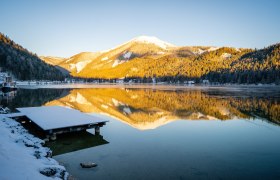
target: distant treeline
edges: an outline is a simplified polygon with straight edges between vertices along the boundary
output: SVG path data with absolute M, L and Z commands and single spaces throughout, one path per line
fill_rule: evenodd
M 0 66 L 2 70 L 11 73 L 16 78 L 20 80 L 64 80 L 64 75 L 58 69 L 53 66 L 47 64 L 40 59 L 37 55 L 30 52 L 26 49 L 16 43 L 6 36 L 0 32 Z
M 247 72 L 226 73 L 212 72 L 200 78 L 191 78 L 183 76 L 179 76 L 173 77 L 175 76 L 153 77 L 155 78 L 149 77 L 128 77 L 121 80 L 119 79 L 115 79 L 93 78 L 72 78 L 73 82 L 77 82 L 81 81 L 88 82 L 92 82 L 105 83 L 103 82 L 112 83 L 117 83 L 122 81 L 125 83 L 133 82 L 134 83 L 161 83 L 159 82 L 168 83 L 186 83 L 186 84 L 190 83 L 213 84 L 219 83 L 220 84 L 228 83 L 245 84 L 256 84 L 260 83 L 267 84 L 273 84 L 280 85 L 279 76 L 280 76 L 279 71 L 274 72 L 272 71 L 263 72 L 245 71 Z

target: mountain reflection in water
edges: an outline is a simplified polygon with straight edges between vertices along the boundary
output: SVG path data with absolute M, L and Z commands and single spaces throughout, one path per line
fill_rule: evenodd
M 243 118 L 250 118 L 259 117 L 276 124 L 280 124 L 280 104 L 279 91 L 267 92 L 267 90 L 261 89 L 249 90 L 251 89 L 237 89 L 233 90 L 225 89 L 196 89 L 174 90 L 135 89 L 116 88 L 112 89 L 108 88 L 104 89 L 99 88 L 95 89 L 72 89 L 69 94 L 63 97 L 46 103 L 47 106 L 56 105 L 71 107 L 86 113 L 104 113 L 132 126 L 133 127 L 142 130 L 153 129 L 176 120 L 229 120 Z

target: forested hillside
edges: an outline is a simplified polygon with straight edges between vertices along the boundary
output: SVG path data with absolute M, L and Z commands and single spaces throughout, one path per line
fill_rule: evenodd
M 63 80 L 65 76 L 64 76 L 60 70 L 51 65 L 47 64 L 38 57 L 37 55 L 30 52 L 26 49 L 16 43 L 6 36 L 0 32 L 0 66 L 2 70 L 10 73 L 16 78 L 20 80 Z
M 107 68 L 90 71 L 86 69 L 77 75 L 77 76 L 89 78 L 102 78 L 106 79 L 125 78 L 127 81 L 131 79 L 138 79 L 138 82 L 150 82 L 153 77 L 155 78 L 157 82 L 183 82 L 187 80 L 193 80 L 197 82 L 202 82 L 202 80 L 208 80 L 213 83 L 240 83 L 244 84 L 261 83 L 273 83 L 280 84 L 280 45 L 276 44 L 264 49 L 259 50 L 243 49 L 239 49 L 226 47 L 196 55 L 181 56 L 179 53 L 170 54 L 157 58 L 149 56 L 138 58 L 137 57 L 117 66 L 113 68 Z
M 213 71 L 203 77 L 208 79 L 213 82 L 230 83 L 273 83 L 280 84 L 280 44 L 276 44 L 266 48 L 248 53 L 245 54 L 236 61 L 231 62 L 229 67 L 225 67 L 220 69 L 216 71 Z
M 77 75 L 81 77 L 94 78 L 111 78 L 109 79 L 126 77 L 127 79 L 134 78 L 141 78 L 146 79 L 154 77 L 159 81 L 174 81 L 195 80 L 199 80 L 203 76 L 211 72 L 215 72 L 221 69 L 225 68 L 229 68 L 231 64 L 239 59 L 243 55 L 252 51 L 248 49 L 240 49 L 224 47 L 213 51 L 207 51 L 201 54 L 197 54 L 181 55 L 181 51 L 175 51 L 175 50 L 171 53 L 158 57 L 149 56 L 145 56 L 140 58 L 134 58 L 127 62 L 119 65 L 113 68 L 106 68 L 95 70 L 90 71 L 86 69 Z

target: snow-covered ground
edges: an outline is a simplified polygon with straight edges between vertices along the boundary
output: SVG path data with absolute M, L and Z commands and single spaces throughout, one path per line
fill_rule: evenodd
M 68 174 L 63 166 L 59 165 L 59 163 L 53 159 L 49 157 L 51 153 L 50 149 L 41 145 L 45 142 L 35 137 L 27 132 L 19 123 L 12 119 L 4 117 L 3 115 L 0 115 L 0 130 L 1 134 L 0 139 L 0 179 L 6 180 L 19 179 L 39 179 L 37 180 L 46 179 L 67 179 Z

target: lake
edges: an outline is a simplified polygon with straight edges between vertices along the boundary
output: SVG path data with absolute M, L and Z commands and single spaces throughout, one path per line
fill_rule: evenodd
M 1 104 L 7 106 L 13 110 L 17 107 L 60 105 L 74 108 L 86 113 L 98 115 L 111 121 L 101 128 L 101 135 L 93 135 L 95 130 L 61 136 L 56 141 L 46 144 L 53 150 L 55 159 L 65 166 L 67 170 L 74 178 L 81 179 L 198 179 L 280 179 L 280 88 L 276 87 L 187 87 L 165 86 L 124 86 L 112 88 L 103 86 L 91 88 L 64 88 L 20 89 L 15 93 L 1 98 Z M 80 162 L 97 162 L 98 167 L 90 169 L 84 169 L 80 167 Z

